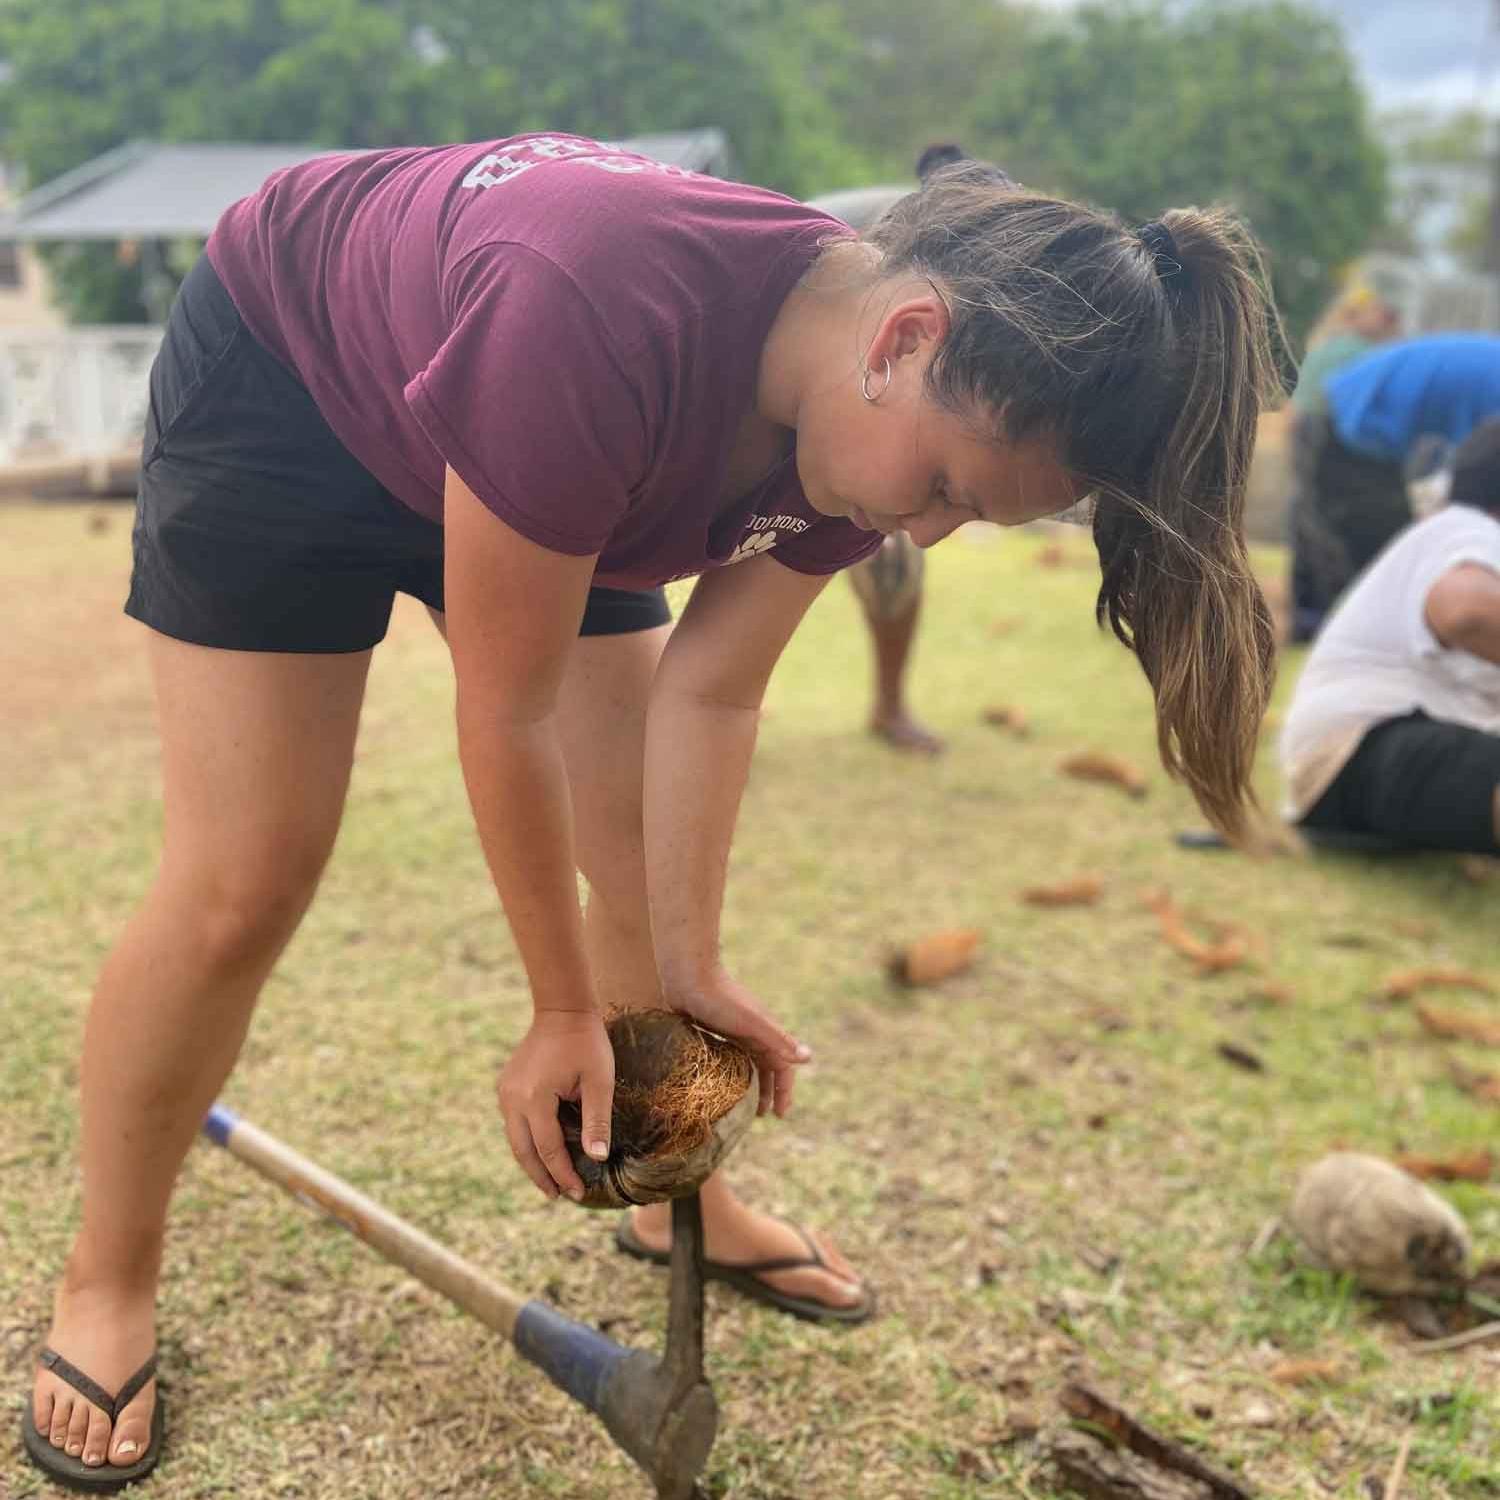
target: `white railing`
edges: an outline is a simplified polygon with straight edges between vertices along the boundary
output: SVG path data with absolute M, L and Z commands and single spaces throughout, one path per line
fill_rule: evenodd
M 0 329 L 0 465 L 50 461 L 95 463 L 139 446 L 148 413 L 148 372 L 162 336 L 160 327 L 129 325 L 50 330 Z
M 1462 271 L 1435 272 L 1418 260 L 1387 254 L 1372 254 L 1358 263 L 1370 285 L 1399 312 L 1404 336 L 1450 331 L 1494 332 L 1500 325 L 1500 295 L 1495 278 Z

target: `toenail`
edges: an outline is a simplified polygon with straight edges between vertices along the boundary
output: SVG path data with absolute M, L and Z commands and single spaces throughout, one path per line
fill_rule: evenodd
M 91 1466 L 97 1466 L 103 1462 L 103 1455 L 95 1452 L 92 1452 L 84 1456 L 84 1464 Z
M 71 1456 L 76 1457 L 80 1455 L 82 1451 L 82 1447 L 81 1443 L 75 1442 L 67 1445 L 66 1452 Z
M 134 1455 L 137 1451 L 138 1446 L 136 1442 L 132 1440 L 126 1440 L 119 1445 L 116 1451 L 118 1457 L 129 1457 Z

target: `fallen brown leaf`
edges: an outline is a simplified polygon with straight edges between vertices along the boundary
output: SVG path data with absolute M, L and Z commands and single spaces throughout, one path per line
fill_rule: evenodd
M 1253 940 L 1239 924 L 1200 920 L 1213 934 L 1213 941 L 1203 941 L 1189 929 L 1187 915 L 1178 908 L 1170 893 L 1164 887 L 1143 891 L 1141 898 L 1142 905 L 1157 915 L 1164 940 L 1177 951 L 1192 960 L 1200 976 L 1236 968 L 1244 962 L 1251 947 L 1263 952 L 1266 944 L 1260 940 Z
M 1079 779 L 1115 785 L 1135 798 L 1143 798 L 1147 792 L 1147 783 L 1144 773 L 1130 762 L 1118 756 L 1098 751 L 1079 751 L 1066 756 L 1058 765 L 1063 774 Z
M 1068 560 L 1067 550 L 1058 543 L 1048 543 L 1039 549 L 1036 555 L 1036 561 L 1040 567 L 1057 568 L 1064 566 Z
M 1492 1153 L 1481 1147 L 1440 1157 L 1412 1154 L 1401 1154 L 1393 1158 L 1395 1164 L 1412 1175 L 1424 1180 L 1488 1182 L 1493 1175 L 1495 1162 Z
M 1021 900 L 1028 905 L 1043 907 L 1061 907 L 1096 904 L 1103 892 L 1105 883 L 1099 876 L 1087 874 L 1057 884 L 1026 887 L 1021 893 Z
M 1217 941 L 1204 942 L 1189 930 L 1182 915 L 1173 911 L 1160 913 L 1161 933 L 1167 944 L 1192 961 L 1200 976 L 1222 972 L 1239 967 L 1246 959 L 1248 948 L 1246 934 L 1234 924 L 1216 923 Z
M 983 722 L 994 727 L 1008 730 L 1018 737 L 1028 737 L 1030 732 L 1029 722 L 1024 710 L 1015 705 L 995 705 L 985 709 L 982 716 Z
M 1390 999 L 1408 999 L 1424 988 L 1461 988 L 1486 993 L 1494 993 L 1494 982 L 1470 970 L 1450 965 L 1416 967 L 1391 975 L 1382 987 L 1383 994 Z
M 909 944 L 890 955 L 887 966 L 890 977 L 903 985 L 915 987 L 936 983 L 968 969 L 974 961 L 981 935 L 976 929 L 956 929 L 930 934 Z
M 1467 855 L 1460 857 L 1458 862 L 1460 870 L 1465 879 L 1474 884 L 1484 884 L 1494 879 L 1500 872 L 1500 860 L 1485 855 Z
M 995 620 L 990 627 L 990 635 L 997 638 L 1006 636 L 1016 631 L 1024 622 L 1024 618 L 1020 616 L 1012 616 Z
M 1446 1010 L 1420 1004 L 1417 1008 L 1418 1018 L 1425 1029 L 1433 1035 L 1447 1039 L 1466 1040 L 1489 1046 L 1500 1046 L 1500 1021 L 1493 1018 Z
M 1283 1361 L 1271 1369 L 1268 1377 L 1277 1384 L 1292 1386 L 1332 1382 L 1338 1378 L 1339 1366 L 1336 1361 L 1313 1359 Z

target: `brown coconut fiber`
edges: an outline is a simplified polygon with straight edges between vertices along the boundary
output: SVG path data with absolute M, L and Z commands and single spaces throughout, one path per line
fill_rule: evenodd
M 685 1196 L 698 1189 L 738 1141 L 755 1116 L 758 1098 L 750 1056 L 736 1044 L 706 1031 L 676 1012 L 654 1010 L 621 1012 L 607 1019 L 606 1026 L 615 1055 L 616 1081 L 611 1120 L 611 1150 L 606 1162 L 595 1162 L 582 1149 L 580 1109 L 575 1101 L 563 1101 L 558 1113 L 573 1164 L 585 1186 L 584 1208 L 620 1208 Z

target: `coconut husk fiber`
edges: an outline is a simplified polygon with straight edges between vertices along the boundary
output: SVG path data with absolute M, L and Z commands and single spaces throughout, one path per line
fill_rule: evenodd
M 752 1087 L 756 1073 L 747 1052 L 734 1043 L 706 1031 L 676 1012 L 657 1010 L 618 1013 L 605 1023 L 615 1053 L 616 1081 L 611 1120 L 611 1150 L 606 1162 L 596 1162 L 583 1151 L 579 1104 L 564 1100 L 558 1111 L 572 1162 L 584 1185 L 583 1207 L 616 1209 L 687 1196 L 702 1184 L 745 1133 L 757 1112 L 758 1090 Z

